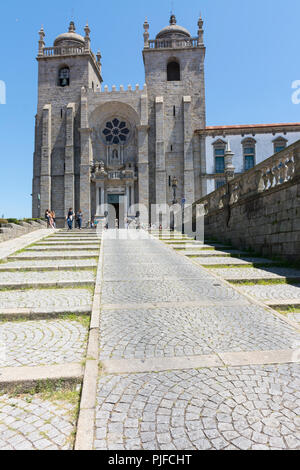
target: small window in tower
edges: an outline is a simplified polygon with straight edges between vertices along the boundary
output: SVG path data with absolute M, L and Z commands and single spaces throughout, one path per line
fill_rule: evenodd
M 179 63 L 175 61 L 172 61 L 168 63 L 167 70 L 167 81 L 180 81 L 180 67 Z
M 62 87 L 69 86 L 70 84 L 70 70 L 68 67 L 64 67 L 59 70 L 59 74 L 58 85 Z
M 176 108 L 177 107 L 173 106 L 173 116 L 176 117 Z

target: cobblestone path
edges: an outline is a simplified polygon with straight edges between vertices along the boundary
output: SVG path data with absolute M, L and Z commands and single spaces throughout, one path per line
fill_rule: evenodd
M 101 241 L 94 231 L 71 232 L 57 231 L 50 236 L 48 231 L 44 230 L 42 240 L 35 233 L 32 241 L 27 235 L 27 247 L 18 253 L 9 253 L 8 259 L 3 259 L 0 265 L 0 450 L 52 450 L 73 449 L 76 430 L 77 415 L 83 372 L 83 364 L 86 357 L 89 324 L 93 298 L 93 291 Z M 20 240 L 15 246 L 21 246 Z
M 247 255 L 246 260 L 235 257 L 244 255 L 223 246 L 206 245 L 203 250 L 189 238 L 176 235 L 153 233 L 148 239 L 126 240 L 120 232 L 114 240 L 113 232 L 103 235 L 103 276 L 100 330 L 100 360 L 103 372 L 99 373 L 95 421 L 94 448 L 116 450 L 148 449 L 153 450 L 240 449 L 300 449 L 300 373 L 299 356 L 300 336 L 296 325 L 287 321 L 285 317 L 257 303 L 253 297 L 244 295 L 244 288 L 222 281 L 222 271 L 230 272 L 233 279 L 249 279 L 260 279 L 257 266 L 268 266 L 268 277 L 272 271 L 273 261 Z M 285 281 L 287 276 L 297 277 L 299 273 L 280 270 L 276 267 L 273 278 Z M 299 287 L 282 284 L 293 291 Z M 235 264 L 243 267 L 227 269 Z
M 116 450 L 174 450 L 235 449 L 239 450 L 300 449 L 300 336 L 297 321 L 300 270 L 286 268 L 273 261 L 245 254 L 223 244 L 200 243 L 179 234 L 137 232 L 133 237 L 126 231 L 107 231 L 100 240 L 93 230 L 78 232 L 57 231 L 46 238 L 36 236 L 21 252 L 11 253 L 0 264 L 0 450 L 25 449 L 50 450 L 74 449 L 74 436 L 86 434 L 90 440 L 90 448 Z M 92 338 L 99 322 L 98 365 L 84 376 L 85 365 L 91 361 L 87 348 L 89 333 Z M 81 391 L 81 408 L 88 411 L 87 429 L 93 430 L 90 435 L 76 418 Z M 84 382 L 92 370 L 96 390 L 96 403 L 89 403 L 91 382 Z M 94 355 L 96 344 L 90 343 Z M 89 324 L 91 311 L 93 326 Z

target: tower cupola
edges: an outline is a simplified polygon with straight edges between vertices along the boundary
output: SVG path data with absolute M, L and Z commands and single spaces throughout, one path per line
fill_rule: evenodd
M 75 32 L 76 30 L 75 25 L 73 21 L 70 22 L 70 23 L 68 32 L 62 34 L 57 37 L 54 42 L 54 47 L 60 46 L 61 47 L 84 47 L 85 45 L 85 41 L 84 37 L 80 35 Z

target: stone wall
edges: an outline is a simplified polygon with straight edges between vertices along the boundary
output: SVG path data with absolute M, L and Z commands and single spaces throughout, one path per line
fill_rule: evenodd
M 204 206 L 205 218 L 205 239 L 214 238 L 222 241 L 231 242 L 233 246 L 239 249 L 249 249 L 266 256 L 280 257 L 300 262 L 300 141 L 297 142 L 281 152 L 274 155 L 241 176 L 230 181 L 223 187 L 196 202 Z
M 37 230 L 47 228 L 47 223 L 41 220 L 39 221 L 22 222 L 18 225 L 13 223 L 5 224 L 0 227 L 0 242 L 1 242 L 13 239 L 34 231 Z

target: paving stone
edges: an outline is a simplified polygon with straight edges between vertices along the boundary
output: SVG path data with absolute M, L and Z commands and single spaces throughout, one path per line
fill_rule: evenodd
M 295 285 L 281 284 L 277 284 L 275 285 L 268 285 L 240 286 L 240 289 L 247 294 L 252 296 L 257 299 L 267 301 L 292 300 L 290 301 L 297 300 L 300 302 L 300 284 Z
M 87 271 L 62 271 L 40 272 L 2 272 L 0 276 L 0 288 L 8 285 L 10 286 L 15 285 L 13 286 L 23 285 L 21 286 L 31 285 L 33 286 L 37 284 L 55 284 L 59 285 L 61 283 L 67 282 L 69 283 L 74 282 L 75 284 L 79 282 L 93 283 L 95 280 L 95 273 L 92 271 Z
M 81 362 L 84 356 L 86 344 L 87 329 L 80 323 L 76 321 L 57 320 L 53 321 L 45 321 L 11 322 L 0 323 L 0 337 L 1 341 L 4 346 L 4 353 L 0 358 L 0 367 L 9 367 L 32 366 L 55 364 L 64 364 L 77 362 Z
M 244 269 L 236 268 L 238 269 L 230 268 L 222 269 L 218 268 L 216 269 L 212 269 L 212 272 L 227 280 L 237 280 L 235 281 L 252 280 L 277 279 L 294 278 L 300 277 L 300 270 L 293 269 L 289 268 L 275 267 L 266 267 L 262 268 L 250 268 Z
M 92 301 L 92 294 L 90 290 L 78 288 L 75 291 L 71 289 L 35 289 L 7 291 L 0 291 L 0 309 L 10 309 L 12 310 L 16 308 L 32 308 L 46 310 L 50 312 L 59 309 L 62 311 L 68 311 L 69 308 L 73 309 L 81 307 L 85 307 L 90 308 Z
M 172 449 L 183 450 L 210 448 L 217 449 L 232 447 L 245 450 L 264 446 L 271 449 L 284 448 L 300 448 L 300 436 L 295 438 L 295 432 L 290 430 L 289 435 L 282 436 L 270 435 L 278 432 L 279 427 L 296 419 L 297 415 L 286 416 L 283 394 L 274 396 L 271 392 L 275 382 L 280 390 L 287 387 L 295 394 L 299 388 L 300 380 L 300 364 L 295 364 L 275 366 L 251 366 L 180 371 L 159 373 L 138 374 L 114 376 L 104 376 L 100 378 L 98 387 L 97 408 L 97 418 L 106 401 L 117 407 L 123 395 L 127 393 L 129 387 L 136 390 L 129 409 L 135 409 L 135 419 L 139 420 L 141 427 L 134 429 L 126 446 L 127 449 L 137 449 L 150 448 L 156 441 L 159 450 L 163 450 L 165 445 L 172 445 Z M 150 385 L 154 387 L 151 398 L 155 397 L 155 403 L 158 407 L 157 412 L 147 413 L 135 408 L 135 402 L 142 398 L 144 389 Z M 178 397 L 172 401 L 171 414 L 171 419 L 165 432 L 158 431 L 159 421 L 164 414 L 159 413 L 162 402 L 169 401 L 164 398 L 169 392 Z M 257 398 L 261 390 L 266 390 L 267 400 L 260 406 L 264 407 L 250 410 L 237 403 L 242 401 L 247 404 Z M 238 382 L 243 384 L 250 375 L 256 384 L 257 392 L 248 392 L 246 388 L 234 386 Z M 197 422 L 189 418 L 187 411 L 191 406 L 191 400 L 199 405 L 195 406 L 199 415 L 204 417 Z M 224 423 L 217 419 L 220 409 L 230 410 L 231 423 Z M 260 433 L 249 429 L 249 425 L 246 418 L 253 415 L 256 411 L 256 430 L 265 429 Z M 272 407 L 274 403 L 279 405 L 279 410 L 276 415 L 271 421 L 267 421 L 269 428 L 265 426 L 264 420 L 273 413 Z M 103 387 L 107 387 L 111 382 L 115 383 L 106 399 L 99 393 Z M 185 413 L 182 420 L 177 421 L 175 413 L 179 403 Z M 214 409 L 214 416 L 206 419 L 207 409 Z M 300 406 L 299 397 L 294 400 L 297 406 Z M 218 377 L 224 377 L 222 383 L 218 382 Z M 107 421 L 107 426 L 111 425 L 109 415 Z M 187 394 L 181 384 L 186 384 Z M 146 405 L 149 401 L 150 397 L 146 397 Z M 145 444 L 146 438 L 151 440 Z M 193 430 L 192 425 L 198 424 Z M 149 425 L 149 418 L 151 422 L 151 429 Z M 108 442 L 107 449 L 111 448 Z
M 223 307 L 176 307 L 150 309 L 112 310 L 103 311 L 101 320 L 100 359 L 117 358 L 129 359 L 134 358 L 141 358 L 211 354 L 221 352 L 255 351 L 264 350 L 291 349 L 298 338 L 297 332 L 282 320 L 257 306 L 241 306 Z
M 12 415 L 12 411 L 18 410 L 18 416 L 9 425 L 3 424 L 5 430 L 1 432 L 0 445 L 0 450 L 4 450 L 8 449 L 15 450 L 27 450 L 64 449 L 71 450 L 73 445 L 73 437 L 72 433 L 75 426 L 75 422 L 72 415 L 75 405 L 71 405 L 71 409 L 67 402 L 60 401 L 55 403 L 41 400 L 36 396 L 30 396 L 31 404 L 35 404 L 35 409 L 28 412 L 28 402 L 26 395 L 18 397 L 11 397 L 8 395 L 0 395 L 0 419 L 2 424 L 3 414 Z M 29 427 L 26 423 L 26 419 L 29 415 L 40 415 L 45 406 L 52 410 L 48 416 L 38 420 Z M 55 437 L 55 432 L 49 432 L 49 426 L 52 426 L 53 430 L 60 426 L 68 429 L 67 433 L 58 435 L 59 429 Z

